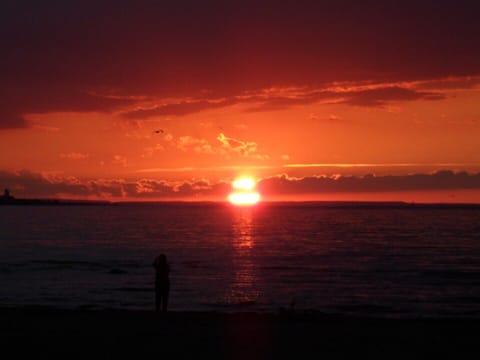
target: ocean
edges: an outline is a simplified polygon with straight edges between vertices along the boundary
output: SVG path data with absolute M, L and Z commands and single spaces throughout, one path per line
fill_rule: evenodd
M 286 310 L 337 315 L 400 318 L 434 317 L 439 318 L 480 318 L 480 207 L 465 205 L 358 204 L 352 203 L 263 203 L 250 208 L 235 207 L 225 203 L 147 203 L 80 206 L 0 206 L 0 307 L 41 306 L 74 309 L 154 309 L 154 277 L 153 260 L 160 253 L 166 254 L 171 270 L 170 311 L 271 312 Z

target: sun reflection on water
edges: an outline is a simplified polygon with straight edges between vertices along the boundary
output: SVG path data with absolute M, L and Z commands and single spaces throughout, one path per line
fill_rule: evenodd
M 254 253 L 255 244 L 254 239 L 254 229 L 252 209 L 244 209 L 237 211 L 233 214 L 234 217 L 232 226 L 233 234 L 232 244 L 234 252 L 233 265 L 234 277 L 227 296 L 229 304 L 242 305 L 251 305 L 255 304 L 260 294 L 259 288 L 257 284 L 258 280 L 258 275 L 255 268 Z

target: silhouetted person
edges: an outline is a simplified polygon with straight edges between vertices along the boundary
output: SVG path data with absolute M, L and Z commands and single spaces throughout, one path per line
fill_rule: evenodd
M 155 282 L 156 312 L 160 311 L 160 307 L 163 311 L 167 311 L 168 301 L 169 296 L 170 282 L 169 277 L 170 267 L 167 261 L 165 254 L 161 254 L 157 256 L 153 263 L 155 270 Z
M 9 189 L 5 189 L 4 192 L 3 196 L 0 196 L 0 203 L 4 203 L 8 204 L 13 203 L 15 202 L 15 198 L 12 196 L 11 195 Z
M 9 189 L 5 189 L 4 192 L 3 198 L 6 199 L 13 199 L 13 196 L 11 196 L 10 191 Z

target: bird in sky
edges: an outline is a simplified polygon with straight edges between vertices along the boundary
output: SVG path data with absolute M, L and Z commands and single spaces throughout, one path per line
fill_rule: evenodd
M 154 130 L 153 133 L 160 134 L 160 133 L 164 133 L 164 130 L 162 129 L 156 129 L 158 130 Z

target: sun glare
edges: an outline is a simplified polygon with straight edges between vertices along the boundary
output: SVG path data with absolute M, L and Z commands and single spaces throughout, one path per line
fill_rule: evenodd
M 229 202 L 235 205 L 242 206 L 248 206 L 256 204 L 260 201 L 260 194 L 254 190 L 256 184 L 255 180 L 249 177 L 243 177 L 235 179 L 232 183 L 234 191 L 228 195 Z
M 235 180 L 232 184 L 233 188 L 239 190 L 243 190 L 247 191 L 252 190 L 255 186 L 255 181 L 251 178 L 246 177 L 242 177 Z

